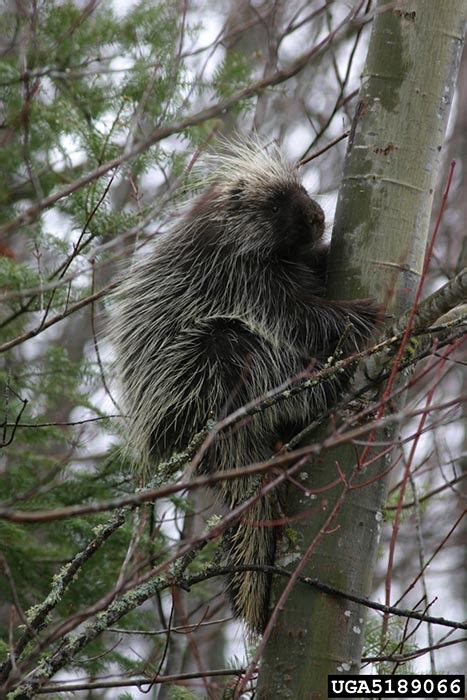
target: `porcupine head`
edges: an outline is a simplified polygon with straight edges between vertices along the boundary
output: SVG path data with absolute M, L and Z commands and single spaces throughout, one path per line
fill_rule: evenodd
M 125 276 L 118 292 L 112 330 L 128 423 L 127 448 L 139 463 L 154 470 L 159 462 L 184 449 L 211 417 L 217 420 L 301 375 L 308 366 L 321 367 L 347 332 L 344 351 L 349 354 L 361 346 L 375 321 L 376 309 L 364 302 L 333 302 L 323 299 L 326 249 L 322 241 L 325 217 L 320 206 L 308 196 L 300 181 L 296 168 L 287 163 L 277 145 L 265 150 L 255 139 L 232 142 L 225 153 L 208 158 L 208 165 L 216 165 L 207 178 L 205 190 L 189 205 L 174 227 L 155 241 L 150 252 L 138 261 Z M 280 402 L 219 435 L 204 455 L 200 468 L 204 472 L 231 470 L 270 459 L 276 444 L 302 428 L 340 393 L 342 376 L 288 401 Z M 232 566 L 269 565 L 274 561 L 276 534 L 273 500 L 259 493 L 257 499 L 229 530 L 227 560 Z M 232 574 L 229 585 L 236 614 L 245 619 L 250 630 L 262 632 L 268 617 L 270 574 L 256 571 L 245 571 Z M 238 508 L 257 489 L 258 478 L 246 477 L 217 483 L 216 492 L 229 509 Z M 348 333 L 349 317 L 354 327 Z

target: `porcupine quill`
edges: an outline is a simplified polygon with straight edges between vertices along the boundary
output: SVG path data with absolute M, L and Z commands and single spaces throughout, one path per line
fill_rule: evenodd
M 156 239 L 150 253 L 132 267 L 117 293 L 111 333 L 116 349 L 118 373 L 121 380 L 125 411 L 128 416 L 127 447 L 149 469 L 185 447 L 210 418 L 218 419 L 302 373 L 307 367 L 321 368 L 341 340 L 342 355 L 349 356 L 364 346 L 375 324 L 380 307 L 367 300 L 333 301 L 323 298 L 328 248 L 323 242 L 324 212 L 302 187 L 296 167 L 287 163 L 278 145 L 265 148 L 254 138 L 231 142 L 227 152 L 212 158 L 216 164 L 206 188 L 171 230 Z M 276 445 L 287 440 L 332 404 L 348 380 L 348 374 L 344 374 L 255 415 L 244 425 L 221 435 L 208 450 L 198 470 L 205 472 L 231 469 L 270 459 Z M 262 495 L 227 533 L 228 565 L 273 564 L 278 529 L 271 525 L 277 517 L 275 500 Z M 229 584 L 235 614 L 244 619 L 252 632 L 261 634 L 267 622 L 271 576 L 267 572 L 232 573 Z M 215 491 L 231 510 L 251 495 L 255 482 L 249 477 L 218 484 Z

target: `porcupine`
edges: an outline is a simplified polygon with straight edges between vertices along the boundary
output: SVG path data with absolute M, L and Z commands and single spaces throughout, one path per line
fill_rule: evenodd
M 232 143 L 227 152 L 216 157 L 217 166 L 208 179 L 207 186 L 175 226 L 156 240 L 152 252 L 130 270 L 119 291 L 113 334 L 129 425 L 126 439 L 131 450 L 139 452 L 139 460 L 154 465 L 183 448 L 210 418 L 218 419 L 299 375 L 308 367 L 321 368 L 339 343 L 344 355 L 350 355 L 363 346 L 377 318 L 377 306 L 368 300 L 336 301 L 324 299 L 324 281 L 328 248 L 323 242 L 324 212 L 301 185 L 296 166 L 288 165 L 278 145 L 265 149 L 253 139 Z M 246 424 L 220 436 L 205 454 L 200 469 L 206 472 L 235 468 L 269 459 L 276 445 L 304 427 L 335 400 L 347 378 L 340 376 L 255 415 Z M 275 556 L 277 507 L 269 496 L 261 496 L 242 516 L 240 522 L 228 531 L 228 565 L 272 564 Z M 235 614 L 245 620 L 250 630 L 261 634 L 267 621 L 271 576 L 265 572 L 232 573 L 229 584 Z M 255 483 L 252 476 L 219 484 L 216 488 L 227 507 L 234 508 L 250 496 Z

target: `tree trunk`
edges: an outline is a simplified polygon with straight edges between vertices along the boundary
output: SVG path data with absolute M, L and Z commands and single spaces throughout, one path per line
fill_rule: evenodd
M 329 295 L 335 298 L 372 297 L 388 304 L 390 312 L 397 315 L 411 306 L 421 274 L 429 228 L 430 215 L 440 164 L 441 152 L 461 54 L 467 6 L 467 0 L 450 0 L 441 3 L 421 0 L 399 4 L 379 2 L 373 28 L 337 206 L 328 283 Z M 358 673 L 363 641 L 364 608 L 343 599 L 324 594 L 298 583 L 289 595 L 265 646 L 258 684 L 257 700 L 272 698 L 311 699 L 327 698 L 327 674 Z M 318 541 L 302 573 L 358 596 L 369 596 L 388 477 L 382 476 L 393 457 L 382 458 L 357 477 L 363 481 L 373 480 L 370 486 L 348 492 L 336 517 L 329 523 L 325 534 L 321 531 L 343 492 L 343 483 L 312 500 L 302 490 L 290 489 L 286 511 L 289 516 L 305 514 L 304 519 L 292 520 L 293 542 L 288 553 L 289 568 L 292 572 L 315 537 Z M 336 462 L 348 478 L 355 468 L 355 446 L 349 445 L 314 459 L 302 484 L 318 490 L 338 478 Z M 274 593 L 276 602 L 285 584 L 275 580 Z M 378 442 L 391 436 L 379 434 Z

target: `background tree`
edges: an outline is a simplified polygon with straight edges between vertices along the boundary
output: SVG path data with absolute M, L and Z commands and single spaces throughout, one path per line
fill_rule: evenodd
M 79 689 L 96 697 L 128 685 L 134 697 L 140 684 L 155 697 L 177 697 L 185 688 L 204 697 L 220 697 L 254 658 L 254 650 L 244 650 L 224 598 L 213 554 L 225 523 L 209 516 L 221 509 L 197 490 L 203 479 L 192 479 L 188 496 L 181 468 L 152 480 L 148 489 L 117 449 L 126 435 L 105 331 L 107 294 L 114 287 L 117 269 L 145 251 L 152 238 L 170 225 L 176 205 L 196 183 L 196 160 L 215 143 L 217 132 L 247 131 L 254 125 L 267 142 L 278 137 L 291 158 L 321 154 L 302 167 L 303 177 L 312 194 L 317 191 L 330 220 L 343 157 L 342 135 L 349 129 L 368 30 L 374 18 L 373 3 L 297 2 L 238 3 L 213 7 L 185 3 L 23 2 L 12 0 L 1 8 L 0 135 L 0 224 L 2 433 L 0 534 L 1 570 L 2 688 L 16 698 Z M 457 410 L 466 394 L 460 388 L 459 323 L 454 323 L 418 370 L 403 420 L 407 428 L 401 439 L 412 468 L 408 488 L 395 464 L 378 581 L 398 575 L 400 595 L 421 575 L 411 593 L 411 606 L 424 597 L 430 615 L 461 619 L 462 584 L 440 594 L 436 579 L 424 567 L 434 555 L 440 572 L 456 571 L 463 556 L 458 535 L 462 523 L 461 468 L 456 463 L 466 436 Z M 393 669 L 432 646 L 432 667 L 453 672 L 463 667 L 457 643 L 466 633 L 432 625 L 431 642 L 421 635 L 416 642 L 410 620 L 381 638 L 378 617 L 373 617 L 363 655 Z M 458 167 L 431 263 L 432 290 L 458 273 L 466 188 Z M 397 556 L 391 571 L 384 573 L 392 517 L 399 499 L 408 520 L 397 526 Z M 465 100 L 459 98 L 449 155 L 465 159 L 461 126 L 465 117 Z M 389 8 L 390 18 L 408 30 L 412 8 Z M 422 428 L 414 410 L 431 395 L 429 420 Z M 252 696 L 250 672 L 233 693 Z M 331 431 L 328 444 L 353 437 L 350 431 Z

